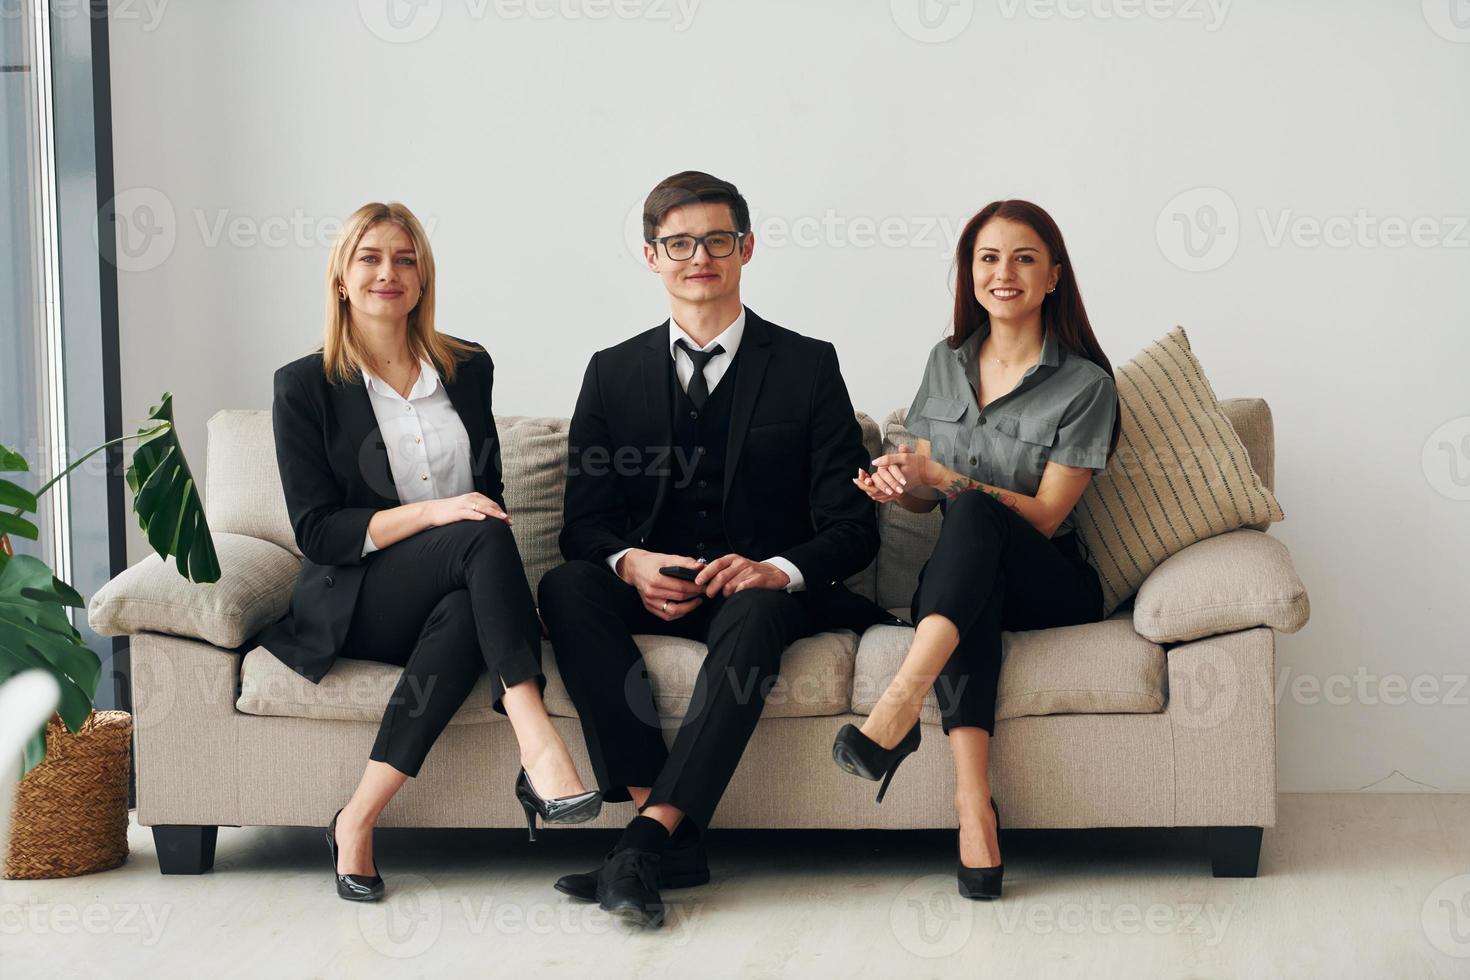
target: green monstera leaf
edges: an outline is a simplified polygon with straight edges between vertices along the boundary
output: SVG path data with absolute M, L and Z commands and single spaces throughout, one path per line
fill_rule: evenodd
M 178 573 L 198 583 L 212 583 L 220 579 L 220 568 L 196 484 L 179 442 L 173 422 L 171 394 L 166 392 L 160 404 L 151 409 L 149 418 L 164 424 L 140 431 L 140 440 L 133 453 L 132 464 L 126 471 L 126 481 L 135 495 L 134 509 L 152 548 L 163 558 L 175 557 Z
M 174 430 L 171 394 L 165 393 L 159 405 L 150 410 L 149 423 L 134 434 L 105 442 L 75 461 L 33 493 L 4 478 L 0 482 L 0 553 L 0 684 L 21 671 L 40 668 L 55 678 L 62 691 L 57 711 L 69 731 L 76 733 L 90 716 L 101 674 L 101 662 L 72 625 L 67 609 L 84 609 L 84 599 L 37 557 L 11 554 L 8 537 L 38 540 L 38 528 L 22 515 L 37 512 L 39 496 L 97 452 L 130 439 L 139 440 L 125 477 L 135 496 L 134 509 L 151 546 L 164 560 L 174 556 L 179 574 L 198 583 L 218 582 L 221 572 L 197 487 Z M 40 728 L 25 744 L 22 777 L 45 758 L 45 727 Z M 15 450 L 0 444 L 0 472 L 28 472 L 27 460 Z
M 34 540 L 38 539 L 38 530 L 34 524 L 19 515 L 26 512 L 35 513 L 37 509 L 37 500 L 35 495 L 7 479 L 0 478 L 0 507 L 16 508 L 14 513 L 0 512 L 0 534 Z M 22 455 L 6 446 L 0 445 L 0 472 L 27 472 L 30 468 Z M 5 556 L 0 553 L 0 561 Z
M 83 598 L 39 559 L 25 555 L 10 555 L 7 549 L 0 549 L 0 684 L 17 673 L 31 669 L 43 669 L 57 680 L 62 692 L 58 711 L 67 727 L 75 734 L 90 715 L 101 669 L 99 657 L 85 645 L 66 614 L 66 607 L 82 608 Z M 0 533 L 30 540 L 38 539 L 38 528 L 20 514 L 37 512 L 37 496 L 7 479 L 0 479 L 0 506 L 16 509 L 14 513 L 0 512 Z M 45 728 L 41 728 L 26 741 L 21 776 L 45 758 Z M 0 472 L 27 472 L 30 468 L 22 455 L 0 444 Z
M 66 607 L 81 608 L 84 604 L 81 595 L 55 576 L 45 563 L 30 555 L 0 556 L 0 649 L 0 683 L 27 669 L 43 669 L 57 680 L 62 692 L 58 712 L 69 730 L 76 733 L 91 714 L 101 671 L 100 658 L 86 646 L 67 616 Z M 22 776 L 45 757 L 45 728 L 40 729 L 27 741 Z

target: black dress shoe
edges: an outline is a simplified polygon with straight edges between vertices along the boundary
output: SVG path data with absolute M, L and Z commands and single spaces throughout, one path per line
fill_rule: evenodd
M 523 809 L 527 822 L 530 841 L 536 841 L 536 819 L 539 814 L 542 821 L 549 824 L 574 824 L 589 821 L 596 818 L 601 811 L 602 799 L 600 791 L 593 790 L 571 796 L 549 799 L 541 797 L 534 788 L 523 766 L 519 771 L 515 784 L 515 794 Z
M 660 854 L 635 848 L 627 848 L 615 852 L 606 859 L 597 875 L 596 892 L 600 908 L 631 924 L 655 928 L 663 924 L 664 908 L 658 889 Z
M 896 770 L 903 760 L 919 748 L 921 740 L 921 724 L 917 721 L 901 741 L 891 749 L 886 749 L 863 734 L 859 728 L 849 723 L 844 725 L 834 740 L 833 759 L 843 770 L 870 780 L 883 780 L 877 796 L 877 802 L 881 803 Z
M 697 840 L 683 847 L 672 847 L 660 856 L 657 884 L 660 890 L 693 887 L 709 883 L 710 875 L 706 852 L 702 842 Z M 558 879 L 554 887 L 560 892 L 580 901 L 592 902 L 598 900 L 597 889 L 598 869 L 585 873 L 576 873 L 565 875 Z M 603 861 L 609 860 L 613 856 L 610 851 Z
M 338 817 L 343 810 L 339 809 L 333 818 L 326 832 L 326 839 L 330 851 L 337 892 L 340 898 L 350 901 L 375 901 L 382 897 L 384 890 L 384 881 L 377 873 L 376 864 L 374 860 L 374 875 L 368 876 L 341 874 L 336 871 L 338 850 L 335 835 L 335 828 Z
M 990 867 L 972 868 L 964 865 L 962 861 L 958 864 L 957 875 L 959 892 L 963 897 L 974 900 L 989 900 L 1001 898 L 1003 873 L 1004 867 L 1003 863 Z M 997 840 L 1000 827 L 998 807 L 992 797 L 990 803 L 996 815 L 997 825 Z

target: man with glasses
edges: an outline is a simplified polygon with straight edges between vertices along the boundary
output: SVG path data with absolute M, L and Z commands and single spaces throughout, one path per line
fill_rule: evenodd
M 707 174 L 687 171 L 665 179 L 649 194 L 644 207 L 645 260 L 667 290 L 672 317 L 650 330 L 594 355 L 587 369 L 569 432 L 569 465 L 560 548 L 567 561 L 540 581 L 540 606 L 563 678 L 579 715 L 594 770 L 607 802 L 633 800 L 640 810 L 597 871 L 560 878 L 556 888 L 639 924 L 657 926 L 664 916 L 659 888 L 702 884 L 710 879 L 701 836 L 742 756 L 789 643 L 827 628 L 861 630 L 890 616 L 840 583 L 869 565 L 879 546 L 874 508 L 852 480 L 869 462 L 833 346 L 770 324 L 742 305 L 740 274 L 755 252 L 748 205 L 734 185 Z M 660 634 L 704 641 L 708 647 L 686 713 L 668 749 L 635 634 Z

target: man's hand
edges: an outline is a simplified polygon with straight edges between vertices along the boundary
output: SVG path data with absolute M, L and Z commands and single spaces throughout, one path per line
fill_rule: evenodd
M 704 567 L 694 559 L 682 556 L 662 554 L 635 549 L 630 551 L 618 561 L 616 571 L 620 579 L 636 588 L 646 610 L 663 621 L 671 622 L 688 614 L 702 603 L 701 588 L 695 584 L 661 574 L 659 568 L 677 566 L 698 570 Z
M 707 563 L 693 584 L 710 598 L 722 595 L 726 597 L 748 588 L 760 588 L 774 590 L 785 589 L 790 583 L 790 577 L 774 565 L 764 562 L 756 562 L 735 554 L 728 554 Z

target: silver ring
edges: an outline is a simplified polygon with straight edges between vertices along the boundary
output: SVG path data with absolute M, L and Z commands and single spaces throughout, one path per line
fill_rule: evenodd
M 667 613 L 669 609 L 669 600 L 664 600 L 662 604 L 661 609 L 663 612 Z

